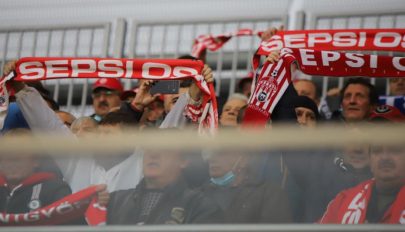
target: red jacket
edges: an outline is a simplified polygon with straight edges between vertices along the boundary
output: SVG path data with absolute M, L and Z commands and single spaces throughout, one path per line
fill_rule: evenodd
M 371 193 L 376 180 L 372 179 L 364 182 L 352 188 L 340 192 L 329 204 L 326 211 L 321 219 L 318 223 L 325 224 L 331 223 L 334 224 L 362 224 L 366 222 L 366 216 L 367 208 L 371 197 Z M 395 200 L 385 213 L 381 223 L 398 224 L 405 224 L 405 185 L 400 190 Z

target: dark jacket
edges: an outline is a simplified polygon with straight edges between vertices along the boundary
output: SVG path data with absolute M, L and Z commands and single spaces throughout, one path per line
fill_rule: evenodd
M 343 164 L 343 161 L 337 157 L 338 154 L 334 151 L 301 151 L 299 152 L 284 152 L 284 158 L 290 174 L 302 190 L 301 200 L 303 201 L 304 205 L 301 211 L 303 222 L 314 222 L 320 219 L 325 211 L 328 204 L 338 193 L 345 189 L 353 187 L 365 180 L 366 180 L 372 177 L 371 171 L 367 168 L 363 170 L 359 171 L 354 170 L 351 166 Z
M 118 224 L 122 225 L 127 224 L 189 224 L 216 223 L 223 220 L 223 214 L 219 207 L 212 201 L 205 197 L 199 192 L 195 190 L 191 190 L 187 188 L 185 180 L 181 177 L 180 180 L 165 188 L 162 197 L 145 220 L 140 220 L 140 212 L 143 197 L 146 191 L 145 182 L 143 179 L 135 189 L 115 191 L 111 194 L 109 203 L 107 209 L 107 224 Z
M 287 195 L 276 185 L 272 183 L 256 182 L 251 181 L 240 186 L 232 187 L 222 187 L 209 183 L 203 186 L 204 195 L 216 201 L 221 207 L 224 212 L 225 219 L 225 223 L 284 223 L 291 222 L 291 215 Z
M 122 102 L 119 110 L 120 112 L 124 112 L 129 114 L 133 116 L 136 121 L 139 122 L 143 114 L 143 111 L 134 110 L 131 106 L 131 103 L 127 102 Z M 102 118 L 101 116 L 94 114 L 93 114 L 89 116 L 89 117 L 93 118 L 95 121 L 100 122 Z
M 12 192 L 7 188 L 7 184 L 4 178 L 0 178 L 0 211 L 6 213 L 26 213 L 36 209 L 44 207 L 72 193 L 71 190 L 67 183 L 58 178 L 56 178 L 54 174 L 48 173 L 35 173 L 23 181 L 20 187 L 16 187 Z

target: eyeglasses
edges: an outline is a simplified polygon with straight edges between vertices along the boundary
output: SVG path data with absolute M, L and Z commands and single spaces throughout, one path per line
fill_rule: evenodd
M 102 96 L 108 97 L 118 95 L 118 92 L 117 91 L 109 90 L 105 90 L 101 91 L 97 91 L 92 94 L 93 99 L 96 99 L 101 97 Z

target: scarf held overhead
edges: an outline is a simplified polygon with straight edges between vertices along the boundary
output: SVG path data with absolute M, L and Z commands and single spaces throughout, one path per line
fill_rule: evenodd
M 245 113 L 243 124 L 253 126 L 263 126 L 271 118 L 271 114 L 287 88 L 291 81 L 291 64 L 295 61 L 303 73 L 310 75 L 341 76 L 387 77 L 405 77 L 405 57 L 396 57 L 372 55 L 345 53 L 305 49 L 289 48 L 283 48 L 281 52 L 281 56 L 279 61 L 273 64 L 265 62 L 259 74 L 256 85 L 249 100 L 248 107 Z
M 405 52 L 405 29 L 336 29 L 334 30 L 304 30 L 278 31 L 276 35 L 272 36 L 269 40 L 262 41 L 257 53 L 259 55 L 267 55 L 274 50 L 280 50 L 285 47 L 294 48 L 306 48 L 320 50 L 335 50 L 348 51 L 352 50 L 371 51 L 396 51 Z M 249 29 L 242 29 L 235 32 L 216 35 L 199 35 L 194 41 L 192 49 L 192 56 L 199 57 L 207 49 L 211 51 L 216 51 L 226 44 L 232 37 L 245 36 L 262 35 L 263 31 L 256 31 Z
M 208 126 L 213 130 L 217 127 L 217 108 L 214 88 L 212 84 L 207 84 L 201 74 L 204 65 L 201 61 L 193 60 L 163 59 L 118 59 L 96 58 L 52 58 L 23 58 L 17 61 L 15 72 L 2 79 L 0 83 L 0 113 L 6 111 L 8 103 L 7 90 L 5 87 L 5 82 L 11 79 L 15 81 L 39 81 L 53 79 L 76 78 L 106 78 L 138 79 L 167 80 L 193 78 L 203 94 L 203 99 L 202 104 L 208 113 L 206 117 L 201 120 L 201 123 Z

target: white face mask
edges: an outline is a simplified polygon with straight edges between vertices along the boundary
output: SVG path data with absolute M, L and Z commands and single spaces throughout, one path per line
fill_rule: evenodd
M 227 186 L 232 183 L 235 179 L 235 175 L 233 171 L 236 168 L 240 161 L 242 157 L 241 155 L 235 162 L 235 163 L 232 168 L 232 169 L 222 176 L 217 178 L 211 177 L 210 181 L 214 184 L 220 186 Z

